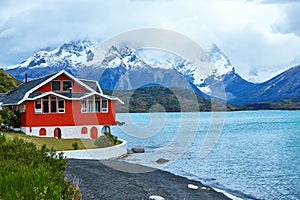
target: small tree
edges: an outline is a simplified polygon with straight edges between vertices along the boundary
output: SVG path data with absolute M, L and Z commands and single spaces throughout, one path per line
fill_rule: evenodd
M 17 114 L 8 108 L 7 107 L 3 108 L 0 112 L 0 115 L 2 119 L 2 124 L 7 128 L 13 126 L 19 126 L 19 118 L 18 114 Z

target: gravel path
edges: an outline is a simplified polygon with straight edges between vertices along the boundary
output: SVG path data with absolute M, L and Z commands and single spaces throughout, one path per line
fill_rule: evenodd
M 149 199 L 150 196 L 154 195 L 163 197 L 167 199 L 207 200 L 225 200 L 229 199 L 225 195 L 218 193 L 196 181 L 189 180 L 183 177 L 177 176 L 170 173 L 159 170 L 155 170 L 147 173 L 132 173 L 116 170 L 109 166 L 121 166 L 131 171 L 140 172 L 150 168 L 138 165 L 127 163 L 123 161 L 116 160 L 108 161 L 90 160 L 68 159 L 67 168 L 65 174 L 66 179 L 70 180 L 74 180 L 78 182 L 83 200 L 95 199 L 108 200 L 112 200 L 116 199 L 121 200 L 133 200 Z M 192 189 L 188 188 L 188 184 L 192 184 L 199 187 L 198 189 Z

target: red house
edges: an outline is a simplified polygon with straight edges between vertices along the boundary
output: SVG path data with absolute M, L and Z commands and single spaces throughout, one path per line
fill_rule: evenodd
M 7 93 L 3 101 L 3 106 L 9 106 L 20 111 L 21 131 L 29 135 L 62 138 L 90 138 L 95 139 L 104 132 L 110 132 L 110 126 L 116 124 L 116 101 L 123 103 L 119 98 L 104 95 L 97 81 L 81 79 L 76 78 L 64 70 L 57 73 L 23 83 L 18 87 Z

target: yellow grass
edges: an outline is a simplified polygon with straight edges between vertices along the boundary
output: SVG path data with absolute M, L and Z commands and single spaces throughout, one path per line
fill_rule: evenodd
M 3 134 L 8 138 L 12 139 L 16 137 L 21 138 L 25 141 L 31 142 L 35 143 L 38 147 L 45 145 L 49 148 L 52 148 L 57 151 L 70 150 L 74 150 L 74 147 L 71 145 L 77 142 L 78 144 L 78 149 L 82 149 L 99 148 L 103 147 L 112 146 L 106 138 L 103 138 L 103 146 L 99 147 L 98 147 L 94 144 L 95 140 L 89 139 L 59 139 L 47 137 L 43 137 L 29 136 L 23 133 L 17 132 L 0 132 Z

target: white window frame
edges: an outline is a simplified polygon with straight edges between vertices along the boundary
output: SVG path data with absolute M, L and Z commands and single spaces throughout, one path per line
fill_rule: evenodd
M 42 110 L 43 104 L 42 103 L 42 99 L 39 99 L 34 101 L 34 105 L 35 113 L 38 114 L 42 114 L 43 113 Z M 36 108 L 37 103 L 35 102 L 40 101 L 40 104 L 41 108 L 39 109 Z
M 81 113 L 87 113 L 87 104 L 86 99 L 85 99 L 81 101 Z M 83 102 L 85 106 L 84 107 L 82 106 L 83 104 Z
M 57 112 L 60 113 L 65 113 L 65 100 L 60 98 L 57 98 Z M 63 103 L 63 108 L 60 108 L 59 105 L 60 101 L 64 102 Z
M 108 99 L 102 99 L 101 104 L 101 111 L 104 113 L 108 113 L 109 107 L 108 103 Z M 103 106 L 103 102 L 107 102 L 106 103 L 107 106 L 105 107 Z

